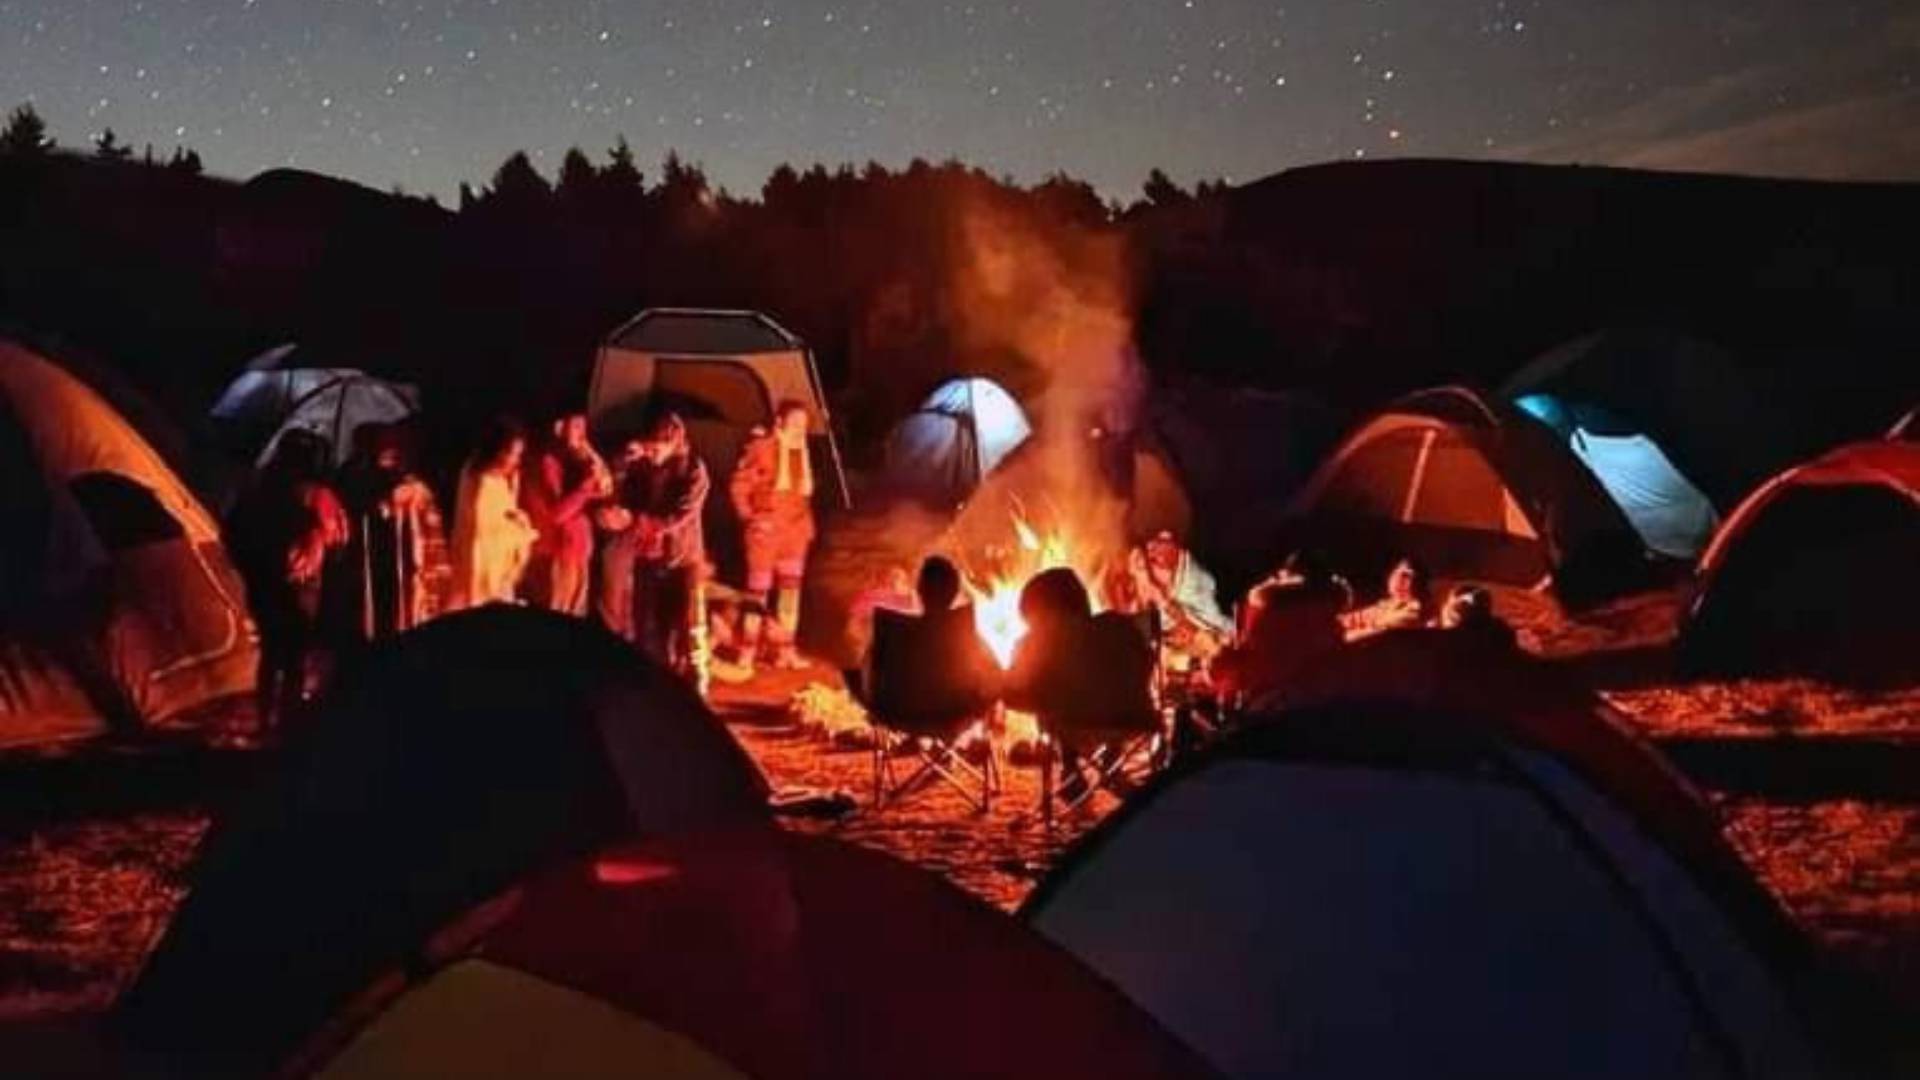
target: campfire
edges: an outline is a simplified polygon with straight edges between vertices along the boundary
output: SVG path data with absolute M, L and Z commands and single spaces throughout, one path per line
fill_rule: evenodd
M 973 610 L 976 630 L 1003 671 L 1011 667 L 1016 648 L 1029 629 L 1019 613 L 1020 594 L 1028 581 L 1043 571 L 1063 567 L 1072 569 L 1090 586 L 1097 611 L 1100 603 L 1095 589 L 1098 554 L 1090 545 L 1076 543 L 1063 526 L 1037 528 L 1023 507 L 1016 505 L 1009 515 L 1011 543 L 987 544 L 977 559 L 959 558 Z M 1042 736 L 1036 718 L 1028 713 L 1008 709 L 1004 716 L 1005 734 L 1009 745 L 1037 744 Z
M 1003 670 L 1010 668 L 1015 648 L 1028 630 L 1018 610 L 1020 593 L 1029 579 L 1043 571 L 1060 567 L 1074 567 L 1067 538 L 1062 533 L 1050 532 L 1044 536 L 1037 532 L 1021 511 L 1015 510 L 1010 519 L 1017 547 L 993 546 L 986 549 L 984 572 L 969 572 L 967 580 L 977 631 Z

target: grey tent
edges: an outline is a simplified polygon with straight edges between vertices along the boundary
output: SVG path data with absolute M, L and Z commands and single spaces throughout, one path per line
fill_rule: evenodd
M 1438 631 L 1392 635 L 1343 652 L 1321 698 L 1257 722 L 1222 748 L 1164 777 L 1073 849 L 1023 908 L 1023 918 L 1108 978 L 1228 1076 L 1791 1077 L 1823 1074 L 1805 994 L 1810 968 L 1806 944 L 1721 838 L 1710 815 L 1658 756 L 1591 702 L 1542 691 L 1529 676 L 1445 655 L 1461 637 Z M 1393 690 L 1410 668 L 1425 673 L 1417 698 Z
M 808 409 L 816 472 L 823 495 L 842 507 L 848 505 L 848 493 L 829 419 L 828 405 L 810 353 L 798 338 L 763 313 L 745 311 L 662 308 L 646 310 L 611 333 L 598 350 L 587 406 L 590 429 L 596 442 L 610 449 L 638 434 L 652 414 L 668 409 L 679 414 L 686 423 L 693 447 L 714 477 L 715 493 L 707 503 L 706 526 L 712 553 L 729 573 L 737 572 L 739 533 L 723 493 L 741 450 L 754 429 L 769 425 L 780 401 L 798 401 Z
M 933 391 L 918 408 L 893 427 L 886 444 L 886 474 L 889 486 L 939 506 L 963 502 L 1000 463 L 1028 440 L 1034 429 L 1020 405 L 1001 385 L 983 377 L 963 377 L 947 381 Z
M 359 367 L 338 365 L 293 343 L 271 349 L 250 361 L 208 412 L 217 436 L 227 448 L 250 460 L 264 460 L 284 431 L 297 427 L 323 436 L 334 449 L 336 464 L 349 454 L 353 429 L 368 422 L 395 422 L 411 415 L 418 410 L 418 390 L 371 375 Z

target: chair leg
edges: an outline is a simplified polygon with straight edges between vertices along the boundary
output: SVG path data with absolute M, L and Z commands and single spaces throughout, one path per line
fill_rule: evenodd
M 1054 827 L 1053 799 L 1054 789 L 1054 748 L 1052 742 L 1043 737 L 1041 745 L 1041 808 L 1044 827 L 1050 830 Z

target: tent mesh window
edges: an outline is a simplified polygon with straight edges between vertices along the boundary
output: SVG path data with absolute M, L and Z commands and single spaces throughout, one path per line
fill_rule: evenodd
M 124 551 L 148 545 L 181 539 L 183 535 L 180 525 L 161 505 L 151 490 L 127 477 L 107 472 L 91 472 L 75 477 L 68 486 L 103 546 L 110 551 Z

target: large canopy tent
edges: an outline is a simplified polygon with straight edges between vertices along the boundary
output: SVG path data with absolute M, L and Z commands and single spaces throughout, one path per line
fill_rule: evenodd
M 1214 752 L 1163 777 L 1075 848 L 1029 900 L 1022 917 L 1103 974 L 1228 1076 L 1819 1076 L 1817 1021 L 1803 1011 L 1809 955 L 1804 942 L 1721 838 L 1709 813 L 1661 759 L 1591 701 L 1536 692 L 1532 677 L 1418 661 L 1425 635 L 1407 634 L 1342 651 L 1339 678 L 1321 699 L 1258 721 Z M 1461 690 L 1427 694 L 1423 703 L 1387 690 L 1410 661 Z
M 963 377 L 947 381 L 933 391 L 916 411 L 901 420 L 889 434 L 884 454 L 888 486 L 937 506 L 952 506 L 964 502 L 994 469 L 1033 434 L 1033 428 L 1020 404 L 1000 385 L 983 377 Z
M 312 724 L 289 741 L 275 775 L 211 835 L 192 874 L 194 887 L 120 1009 L 120 1027 L 136 1045 L 189 1058 L 196 1073 L 258 1072 L 441 924 L 541 866 L 623 838 L 766 822 L 766 785 L 751 761 L 685 683 L 590 622 L 531 609 L 492 606 L 448 616 L 378 646 L 343 677 Z
M 1288 539 L 1317 548 L 1359 580 L 1376 580 L 1397 557 L 1414 557 L 1435 575 L 1527 586 L 1550 585 L 1561 601 L 1577 606 L 1603 599 L 1634 583 L 1644 568 L 1644 547 L 1616 505 L 1547 428 L 1510 407 L 1489 402 L 1468 389 L 1452 387 L 1412 395 L 1357 427 L 1326 459 L 1296 499 Z
M 1920 682 L 1920 518 L 1920 443 L 1889 440 L 1845 446 L 1769 480 L 1734 510 L 1701 559 L 1692 601 L 1680 637 L 1682 660 L 1696 672 L 1723 674 L 1800 672 L 1874 681 Z
M 95 392 L 51 360 L 7 341 L 0 343 L 0 460 L 7 525 L 0 562 L 0 611 L 10 636 L 4 680 L 0 678 L 0 742 L 37 742 L 42 738 L 104 733 L 110 715 L 148 727 L 183 720 L 210 702 L 245 693 L 252 685 L 257 654 L 240 587 L 212 517 L 154 449 Z M 89 710 L 69 690 L 87 686 Z
M 845 842 L 766 829 L 689 835 L 620 845 L 530 876 L 505 901 L 459 925 L 409 984 L 398 984 L 313 1046 L 290 1074 L 312 1069 L 328 1076 L 635 1076 L 799 1078 L 1058 1076 L 1165 1078 L 1211 1076 L 1203 1064 L 1112 988 L 1037 935 L 927 872 Z
M 764 314 L 747 311 L 660 308 L 645 311 L 610 334 L 597 354 L 587 408 L 590 430 L 602 447 L 613 448 L 639 433 L 653 413 L 674 410 L 686 423 L 692 445 L 708 467 L 717 489 L 726 483 L 752 430 L 770 425 L 779 402 L 792 399 L 807 406 L 819 490 L 841 507 L 848 504 L 847 489 L 829 419 L 828 405 L 811 354 L 798 338 Z M 724 497 L 708 499 L 705 522 L 712 553 L 727 574 L 738 572 L 739 528 Z

